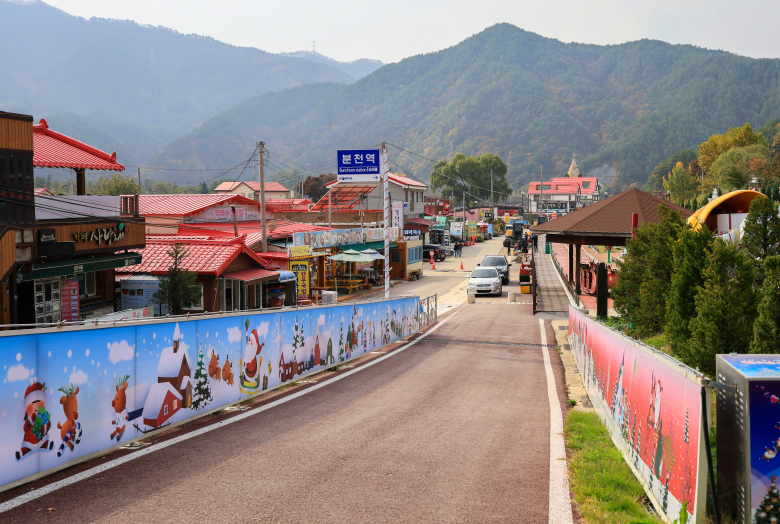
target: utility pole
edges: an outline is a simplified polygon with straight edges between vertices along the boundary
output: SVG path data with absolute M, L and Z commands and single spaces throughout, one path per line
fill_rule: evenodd
M 493 175 L 492 170 L 491 168 L 490 175 L 491 195 L 490 203 L 492 208 L 494 205 L 493 183 Z
M 142 189 L 141 178 L 141 170 L 139 166 L 138 168 L 137 174 L 138 176 L 138 193 L 139 195 L 143 193 Z
M 462 212 L 463 218 L 462 239 L 466 239 L 466 226 L 467 222 L 466 221 L 466 193 L 467 192 L 463 191 Z
M 389 199 L 389 164 L 388 153 L 385 141 L 381 143 L 382 165 L 382 181 L 384 204 L 383 206 L 384 210 L 384 278 L 385 298 L 389 298 L 390 294 L 390 266 L 389 243 L 390 212 Z
M 540 194 L 539 201 L 537 207 L 537 223 L 539 218 L 541 203 L 542 205 L 543 187 L 543 166 L 540 166 Z
M 364 195 L 361 193 L 359 196 L 360 223 L 360 240 L 361 244 L 363 242 L 364 228 L 364 220 L 363 203 Z
M 266 218 L 266 204 L 264 182 L 264 141 L 258 142 L 259 162 L 259 176 L 260 192 L 261 214 L 261 240 L 262 252 L 267 252 L 267 241 Z

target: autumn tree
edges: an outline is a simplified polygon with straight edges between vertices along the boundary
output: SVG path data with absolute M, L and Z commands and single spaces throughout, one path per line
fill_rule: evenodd
M 492 182 L 494 203 L 506 199 L 513 193 L 506 179 L 507 165 L 500 157 L 491 153 L 486 153 L 476 157 L 465 155 L 459 152 L 448 161 L 443 160 L 435 164 L 430 177 L 430 188 L 434 191 L 441 190 L 442 198 L 451 198 L 456 201 L 462 201 L 464 192 L 476 198 L 490 203 L 491 191 L 491 176 Z
M 761 133 L 756 134 L 751 125 L 747 122 L 744 126 L 740 127 L 731 128 L 725 133 L 718 135 L 713 135 L 699 146 L 698 153 L 698 160 L 700 165 L 705 171 L 709 171 L 717 158 L 722 154 L 734 147 L 744 147 L 756 144 L 762 144 L 767 147 L 766 141 Z
M 317 176 L 308 176 L 303 183 L 303 193 L 308 196 L 311 201 L 316 202 L 320 200 L 328 191 L 326 184 L 337 179 L 336 175 L 332 174 L 321 174 Z
M 753 284 L 754 274 L 751 262 L 745 254 L 734 244 L 718 238 L 712 242 L 712 252 L 708 255 L 705 269 L 702 276 L 703 284 L 695 299 L 697 316 L 690 321 L 691 336 L 689 365 L 696 367 L 709 376 L 715 376 L 715 355 L 733 352 L 742 353 L 748 352 L 753 336 L 753 323 L 756 312 L 756 295 Z
M 727 191 L 741 189 L 750 183 L 754 174 L 751 170 L 751 164 L 756 167 L 762 164 L 756 160 L 768 161 L 769 157 L 769 150 L 764 142 L 743 147 L 735 146 L 720 155 L 712 165 L 708 177 L 713 182 Z
M 687 203 L 687 200 L 695 193 L 697 186 L 696 180 L 692 178 L 688 169 L 684 166 L 682 162 L 677 162 L 673 169 L 663 181 L 663 186 L 664 190 L 669 191 L 672 201 L 678 204 Z

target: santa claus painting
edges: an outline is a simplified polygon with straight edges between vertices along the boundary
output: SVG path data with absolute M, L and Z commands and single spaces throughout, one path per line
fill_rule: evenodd
M 243 393 L 253 393 L 257 391 L 261 383 L 260 376 L 260 367 L 264 359 L 260 354 L 264 344 L 259 342 L 259 337 L 256 329 L 253 329 L 247 336 L 247 343 L 243 359 L 239 361 L 241 371 L 240 382 L 240 388 Z
M 23 430 L 24 435 L 20 450 L 15 453 L 17 461 L 33 453 L 40 451 L 49 451 L 53 449 L 54 443 L 49 438 L 48 433 L 51 427 L 50 414 L 45 408 L 45 384 L 36 382 L 27 388 L 24 399 L 25 409 Z

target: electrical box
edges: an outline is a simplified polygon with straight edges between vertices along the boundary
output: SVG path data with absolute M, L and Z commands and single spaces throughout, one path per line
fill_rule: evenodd
M 719 505 L 724 516 L 737 523 L 751 524 L 780 523 L 780 495 L 778 486 L 780 482 L 780 355 L 730 355 L 717 355 L 716 362 L 717 381 L 737 388 L 736 393 L 717 388 L 717 472 Z

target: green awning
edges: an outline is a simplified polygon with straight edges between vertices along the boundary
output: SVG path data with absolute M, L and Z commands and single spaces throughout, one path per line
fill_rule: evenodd
M 86 258 L 58 260 L 47 262 L 37 262 L 33 264 L 33 269 L 32 273 L 20 273 L 23 281 L 28 281 L 48 278 L 52 278 L 104 270 L 112 269 L 140 264 L 142 261 L 142 255 L 134 252 L 120 254 L 113 254 Z
M 384 241 L 378 241 L 374 242 L 355 244 L 340 246 L 340 249 L 344 250 L 351 249 L 357 251 L 363 251 L 367 249 L 372 249 L 378 251 L 384 250 Z M 399 247 L 391 242 L 389 245 L 390 249 L 394 249 Z

